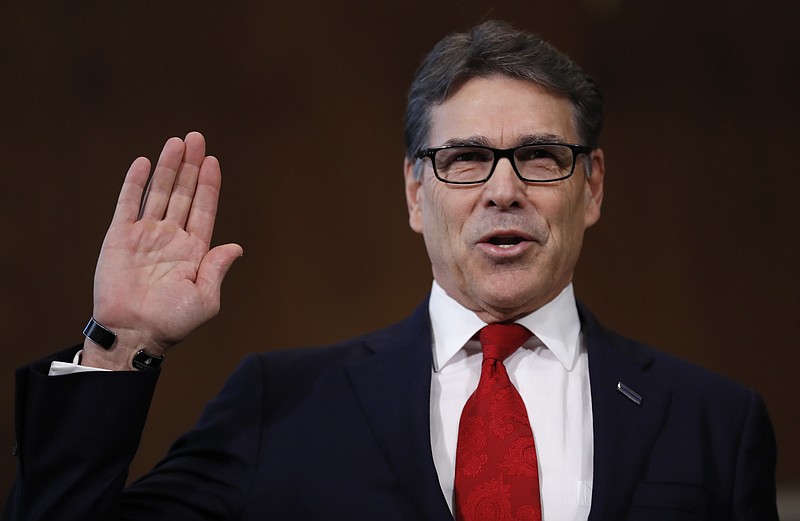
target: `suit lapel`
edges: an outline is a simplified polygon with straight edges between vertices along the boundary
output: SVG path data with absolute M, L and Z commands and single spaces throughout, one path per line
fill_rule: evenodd
M 347 368 L 356 395 L 376 437 L 383 447 L 387 458 L 420 511 L 421 519 L 452 519 L 441 489 L 433 461 L 430 443 L 430 387 L 432 360 L 432 343 L 430 322 L 426 300 L 408 320 L 367 338 L 365 342 L 374 355 Z
M 582 306 L 580 311 L 588 349 L 594 436 L 594 472 L 591 510 L 589 520 L 615 519 L 628 508 L 632 493 L 644 474 L 649 452 L 669 407 L 671 392 L 648 380 L 646 370 L 652 361 L 650 356 L 635 347 L 633 343 L 605 331 Z

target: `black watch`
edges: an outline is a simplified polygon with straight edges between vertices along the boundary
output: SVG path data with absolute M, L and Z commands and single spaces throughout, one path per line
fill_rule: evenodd
M 149 371 L 158 370 L 164 359 L 164 355 L 154 356 L 149 354 L 142 350 L 139 350 L 133 358 L 132 365 L 135 369 L 143 371 Z

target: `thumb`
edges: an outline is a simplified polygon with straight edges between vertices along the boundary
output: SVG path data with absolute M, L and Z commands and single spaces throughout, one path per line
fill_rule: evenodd
M 198 271 L 196 283 L 205 294 L 218 297 L 223 279 L 235 260 L 243 255 L 243 249 L 240 245 L 233 243 L 213 247 L 205 256 L 201 262 Z

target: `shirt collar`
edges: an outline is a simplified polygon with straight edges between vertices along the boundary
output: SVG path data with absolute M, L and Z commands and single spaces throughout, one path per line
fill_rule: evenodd
M 515 321 L 528 328 L 554 355 L 568 371 L 574 368 L 579 353 L 580 339 L 580 322 L 572 284 L 569 284 L 558 296 L 534 312 Z M 434 280 L 429 303 L 429 310 L 432 326 L 434 371 L 438 372 L 451 361 L 454 357 L 477 332 L 486 324 L 472 311 L 461 305 L 444 291 L 438 283 Z

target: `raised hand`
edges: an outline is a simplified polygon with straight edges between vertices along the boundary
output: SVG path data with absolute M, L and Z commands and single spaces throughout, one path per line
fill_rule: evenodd
M 221 178 L 219 163 L 214 157 L 205 156 L 205 140 L 201 134 L 192 131 L 185 139 L 171 138 L 165 144 L 149 184 L 150 162 L 142 156 L 133 162 L 124 181 L 111 225 L 106 235 L 95 272 L 93 318 L 118 335 L 114 345 L 108 352 L 86 339 L 81 364 L 112 369 L 131 369 L 130 360 L 141 348 L 153 355 L 160 355 L 219 312 L 221 282 L 234 260 L 243 254 L 239 244 L 228 244 L 209 249 L 216 215 Z

